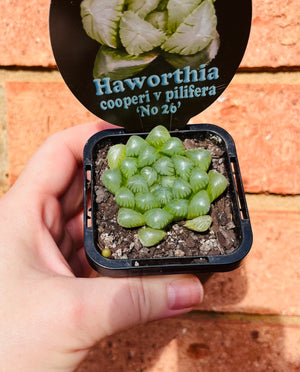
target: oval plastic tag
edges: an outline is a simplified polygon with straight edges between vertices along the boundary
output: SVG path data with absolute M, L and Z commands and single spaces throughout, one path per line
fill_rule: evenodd
M 52 0 L 50 11 L 50 34 L 53 51 L 57 65 L 64 80 L 77 99 L 90 111 L 99 117 L 111 123 L 125 127 L 128 132 L 147 131 L 159 124 L 163 125 L 173 130 L 183 128 L 189 119 L 205 109 L 217 99 L 231 81 L 243 57 L 249 36 L 251 21 L 251 0 L 70 0 L 66 1 Z

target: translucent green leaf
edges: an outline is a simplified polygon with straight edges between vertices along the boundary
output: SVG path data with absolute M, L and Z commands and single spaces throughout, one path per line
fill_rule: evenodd
M 192 189 L 189 183 L 185 180 L 181 178 L 177 178 L 174 183 L 173 186 L 172 191 L 174 198 L 178 199 L 182 199 L 186 198 L 192 193 Z
M 172 200 L 173 196 L 172 190 L 170 188 L 166 187 L 159 187 L 152 191 L 155 196 L 158 200 L 162 207 L 168 203 Z
M 175 221 L 179 221 L 184 219 L 187 217 L 189 201 L 185 199 L 173 199 L 175 200 L 171 200 L 164 208 L 166 210 L 171 213 L 174 217 L 173 220 Z
M 182 142 L 179 138 L 175 137 L 171 137 L 166 143 L 164 143 L 160 149 L 160 152 L 166 155 L 171 156 L 176 155 L 176 154 L 180 155 L 184 154 L 185 148 L 184 150 L 184 146 Z
M 126 156 L 138 156 L 147 144 L 145 140 L 139 136 L 133 135 L 128 140 L 126 144 Z
M 165 156 L 164 156 L 160 158 L 153 164 L 154 169 L 158 172 L 157 173 L 163 176 L 171 176 L 175 174 L 174 165 L 172 161 L 169 157 Z
M 168 1 L 170 0 L 160 0 L 160 2 L 157 8 L 157 11 L 163 11 L 167 10 Z
M 220 173 L 214 170 L 210 170 L 208 174 L 209 180 L 208 184 L 207 189 L 206 189 L 209 196 L 209 198 L 211 202 L 218 198 L 225 190 L 228 186 L 228 182 L 226 178 Z
M 144 193 L 137 193 L 135 196 L 135 201 L 136 207 L 139 211 L 143 213 L 151 209 L 160 207 L 160 203 L 159 202 L 151 192 L 148 192 Z
M 139 239 L 142 245 L 146 247 L 149 247 L 154 246 L 160 242 L 162 240 L 163 240 L 166 235 L 166 232 L 162 230 L 154 229 L 147 227 L 143 228 L 141 228 L 138 232 Z
M 148 186 L 146 181 L 144 177 L 140 175 L 134 175 L 127 180 L 127 188 L 129 189 L 135 194 L 139 192 L 148 192 Z
M 132 10 L 133 12 L 137 14 L 142 18 L 143 18 L 151 12 L 156 9 L 160 1 L 161 0 L 127 0 L 128 6 L 128 10 Z
M 172 221 L 173 217 L 169 212 L 163 209 L 159 208 L 155 208 L 148 211 L 144 214 L 145 221 L 148 226 L 155 229 L 163 229 Z
M 168 3 L 167 10 L 168 8 L 168 29 L 169 33 L 174 33 L 179 25 L 183 22 L 186 17 L 203 1 L 201 0 L 169 0 Z
M 122 144 L 116 144 L 118 145 L 113 145 L 109 150 L 107 155 L 107 159 L 109 167 L 113 169 L 114 168 L 118 168 L 120 165 L 121 161 L 125 158 L 126 150 L 126 146 Z
M 120 30 L 119 32 L 121 41 L 126 50 L 128 54 L 133 55 L 138 55 L 152 50 L 156 47 L 160 46 L 165 39 L 165 35 L 162 31 L 157 29 L 153 25 L 139 17 L 137 14 L 131 11 L 127 11 L 123 13 L 120 23 Z
M 117 220 L 120 226 L 127 228 L 133 228 L 142 226 L 146 223 L 145 222 L 144 216 L 140 213 L 132 209 L 124 208 L 120 208 L 118 212 L 118 215 Z
M 190 66 L 191 69 L 197 69 L 201 64 L 207 65 L 215 58 L 219 49 L 220 45 L 220 38 L 217 32 L 215 37 L 208 45 L 208 46 L 203 49 L 199 52 L 195 54 L 189 55 L 184 56 L 179 54 L 163 52 L 163 58 L 176 69 L 182 69 L 187 66 Z
M 172 188 L 174 184 L 174 183 L 177 178 L 176 176 L 162 176 L 160 182 L 162 187 L 167 187 Z
M 158 179 L 158 175 L 154 168 L 152 167 L 146 166 L 148 167 L 145 167 L 140 170 L 140 174 L 146 179 L 148 186 L 152 186 L 157 180 Z
M 138 158 L 138 166 L 139 168 L 152 165 L 159 157 L 159 154 L 154 147 L 148 145 L 144 147 L 140 154 Z
M 210 225 L 211 227 L 212 220 L 211 216 L 207 215 L 203 215 L 205 216 L 200 216 L 191 220 L 187 220 L 183 227 L 185 227 L 191 230 L 198 232 L 203 232 L 209 229 Z
M 138 56 L 134 56 L 130 55 L 124 51 L 119 49 L 113 49 L 109 47 L 105 46 L 101 46 L 99 49 L 95 59 L 93 71 L 93 75 L 95 79 L 100 78 L 108 77 L 112 80 L 120 80 L 135 75 L 140 72 L 150 64 L 156 58 L 158 54 L 153 52 L 149 52 L 141 54 Z
M 151 13 L 144 19 L 148 22 L 152 24 L 155 28 L 165 31 L 167 28 L 167 18 L 168 16 L 166 11 L 155 11 Z
M 146 138 L 146 141 L 152 146 L 156 148 L 159 148 L 166 142 L 171 138 L 169 131 L 163 126 L 159 125 L 159 126 L 154 127 L 150 132 Z
M 105 171 L 102 175 L 101 179 L 103 184 L 107 189 L 109 191 L 113 194 L 115 194 L 120 188 L 122 184 L 122 176 L 119 168 L 115 168 L 113 169 L 109 169 Z
M 134 209 L 135 205 L 135 201 L 134 194 L 129 189 L 125 187 L 121 187 L 116 193 L 115 196 L 115 200 L 119 207 L 122 207 Z
M 122 13 L 123 8 L 125 0 L 83 0 L 81 3 L 81 15 L 83 27 L 88 36 L 96 40 L 101 44 L 109 46 L 113 48 L 118 48 L 118 26 Z
M 121 161 L 120 165 L 120 169 L 123 175 L 127 178 L 128 178 L 136 174 L 138 169 L 137 166 L 137 159 L 133 157 L 126 157 Z
M 195 218 L 199 216 L 205 215 L 209 212 L 210 208 L 210 200 L 208 194 L 205 190 L 201 190 L 191 198 L 189 205 L 187 219 L 191 219 Z
M 191 159 L 196 167 L 206 172 L 208 169 L 211 163 L 211 154 L 208 150 L 202 149 L 191 149 L 185 151 L 185 155 L 190 159 Z
M 194 164 L 190 159 L 180 155 L 176 155 L 172 157 L 173 160 L 176 173 L 178 176 L 186 180 L 188 180 L 189 179 L 193 168 L 194 168 Z
M 184 55 L 194 54 L 204 49 L 215 38 L 216 34 L 217 19 L 214 6 L 211 0 L 204 0 L 191 14 L 187 16 L 183 22 L 179 25 L 177 29 L 161 46 L 163 50 L 172 53 L 176 53 Z
M 162 186 L 158 183 L 156 183 L 154 184 L 150 187 L 150 192 L 153 193 Z
M 198 168 L 194 168 L 192 171 L 189 182 L 191 186 L 194 193 L 202 189 L 205 189 L 208 183 L 209 179 L 208 174 L 202 170 Z

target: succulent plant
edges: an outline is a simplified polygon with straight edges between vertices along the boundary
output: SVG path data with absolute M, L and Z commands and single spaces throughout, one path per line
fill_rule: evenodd
M 185 220 L 184 227 L 197 232 L 203 232 L 208 230 L 212 223 L 212 217 L 208 215 L 212 202 L 224 192 L 228 185 L 227 179 L 220 173 L 215 170 L 208 170 L 211 163 L 211 155 L 209 151 L 202 149 L 185 150 L 183 143 L 178 137 L 171 137 L 167 129 L 162 126 L 156 126 L 145 139 L 135 135 L 131 136 L 125 145 L 121 144 L 114 145 L 109 149 L 107 157 L 109 168 L 102 175 L 102 184 L 115 196 L 115 200 L 120 208 L 117 219 L 119 224 L 125 228 L 141 228 L 138 233 L 139 238 L 143 246 L 149 247 L 157 244 L 166 237 L 166 227 L 173 222 Z

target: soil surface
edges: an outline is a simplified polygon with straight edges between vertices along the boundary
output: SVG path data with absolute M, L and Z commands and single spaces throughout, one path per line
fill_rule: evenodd
M 137 235 L 138 229 L 126 229 L 120 226 L 117 222 L 117 215 L 119 207 L 114 200 L 114 196 L 106 190 L 101 181 L 101 175 L 108 168 L 106 157 L 109 146 L 107 145 L 98 151 L 97 158 L 95 163 L 94 186 L 94 192 L 96 203 L 96 217 L 95 221 L 98 234 L 98 246 L 100 251 L 104 248 L 108 248 L 112 251 L 111 259 L 136 259 L 170 257 L 189 257 L 215 255 L 224 255 L 233 252 L 237 247 L 239 243 L 237 228 L 234 223 L 232 215 L 232 204 L 229 189 L 226 190 L 224 194 L 211 204 L 210 214 L 213 221 L 209 230 L 204 233 L 199 233 L 191 231 L 183 227 L 184 221 L 171 224 L 167 230 L 167 234 L 164 240 L 156 246 L 147 248 L 141 245 Z M 225 164 L 224 151 L 211 139 L 200 140 L 196 139 L 185 139 L 184 143 L 185 149 L 201 148 L 209 150 L 212 155 L 212 163 L 209 169 L 214 169 L 223 174 L 229 180 Z

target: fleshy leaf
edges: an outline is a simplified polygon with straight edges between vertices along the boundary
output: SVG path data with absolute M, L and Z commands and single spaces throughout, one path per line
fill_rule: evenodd
M 156 229 L 163 229 L 172 221 L 173 217 L 169 212 L 163 209 L 159 208 L 155 208 L 148 211 L 144 214 L 145 221 L 148 226 L 153 228 Z
M 172 157 L 174 163 L 176 174 L 180 177 L 186 180 L 188 180 L 190 177 L 192 170 L 194 166 L 193 162 L 189 159 L 183 156 L 179 155 L 176 155 Z
M 133 157 L 126 157 L 121 161 L 120 165 L 120 169 L 123 175 L 127 178 L 128 178 L 136 174 L 138 169 L 137 166 L 137 159 Z
M 200 216 L 191 220 L 187 220 L 183 227 L 185 227 L 191 230 L 198 232 L 203 232 L 208 230 L 211 225 L 212 221 L 212 220 L 211 216 L 207 215 L 202 215 L 204 216 Z
M 158 172 L 157 173 L 163 176 L 170 176 L 174 175 L 175 171 L 174 169 L 174 165 L 172 161 L 169 157 L 165 156 L 164 156 L 160 158 L 153 164 L 154 169 Z
M 177 178 L 174 183 L 172 190 L 174 198 L 178 199 L 182 199 L 186 198 L 192 193 L 192 189 L 189 183 L 185 180 L 181 178 Z
M 205 215 L 209 212 L 210 208 L 210 200 L 208 194 L 205 190 L 201 190 L 191 198 L 189 205 L 187 219 L 192 219 L 200 216 Z
M 158 177 L 157 173 L 154 168 L 148 166 L 141 169 L 140 174 L 146 179 L 148 186 L 151 186 L 157 181 Z
M 217 33 L 216 29 L 217 23 L 217 19 L 214 6 L 211 0 L 204 0 L 192 13 L 187 16 L 177 29 L 162 45 L 162 49 L 170 53 L 175 53 L 184 55 L 188 55 L 197 53 L 204 49 L 215 37 Z
M 138 232 L 139 239 L 142 245 L 146 247 L 149 247 L 153 246 L 157 244 L 162 240 L 163 240 L 166 235 L 166 232 L 162 230 L 155 229 L 147 227 L 143 228 L 141 228 Z
M 122 144 L 116 144 L 118 145 L 113 145 L 109 150 L 107 155 L 107 159 L 109 167 L 113 169 L 113 168 L 117 168 L 119 167 L 121 162 L 124 158 L 126 153 L 126 146 Z
M 168 15 L 166 11 L 153 11 L 155 12 L 151 12 L 145 19 L 147 22 L 151 23 L 154 27 L 164 31 L 167 29 L 167 19 Z
M 120 208 L 118 212 L 118 215 L 117 220 L 120 226 L 127 228 L 133 228 L 142 226 L 146 223 L 145 222 L 144 216 L 140 213 L 132 209 L 126 208 Z
M 119 207 L 131 208 L 132 210 L 135 206 L 135 202 L 134 195 L 129 189 L 125 187 L 121 187 L 116 193 L 115 196 L 115 200 Z
M 196 167 L 206 172 L 208 169 L 211 163 L 211 154 L 208 150 L 200 149 L 191 149 L 185 151 L 185 155 L 190 159 L 191 159 Z
M 138 156 L 147 144 L 145 140 L 139 136 L 133 135 L 128 140 L 126 144 L 126 156 L 132 157 L 133 156 Z
M 228 182 L 226 178 L 220 173 L 214 170 L 210 170 L 208 174 L 209 180 L 208 184 L 207 189 L 206 189 L 209 196 L 209 198 L 211 202 L 218 198 L 225 190 L 228 185 Z
M 169 0 L 167 8 L 168 10 L 168 29 L 169 33 L 174 33 L 179 25 L 183 22 L 186 17 L 203 1 L 201 0 Z
M 158 148 L 160 147 L 171 138 L 169 131 L 164 127 L 160 125 L 155 127 L 150 131 L 150 132 L 146 138 L 146 141 L 152 146 L 156 148 Z
M 182 142 L 179 138 L 175 137 L 171 137 L 167 142 L 163 144 L 160 150 L 160 152 L 166 155 L 171 156 L 176 155 L 176 154 L 180 155 L 184 154 L 184 146 Z
M 134 175 L 127 180 L 127 188 L 129 189 L 135 194 L 139 192 L 148 192 L 148 187 L 147 183 L 145 179 L 142 175 Z
M 162 187 L 167 187 L 172 188 L 174 184 L 174 183 L 177 178 L 176 176 L 162 176 L 160 182 Z
M 140 154 L 138 158 L 138 166 L 139 168 L 152 165 L 159 157 L 159 155 L 155 148 L 149 145 L 148 145 L 144 147 Z
M 104 0 L 100 1 L 96 0 L 83 0 L 81 3 L 81 15 L 83 27 L 88 36 L 102 44 L 114 48 L 118 48 L 118 25 L 122 15 L 122 12 L 125 0 Z
M 145 193 L 137 193 L 135 196 L 135 203 L 138 210 L 143 213 L 151 209 L 160 207 L 160 203 L 159 202 L 151 192 L 147 192 Z
M 119 32 L 121 41 L 126 50 L 128 54 L 133 55 L 138 55 L 150 51 L 159 46 L 163 43 L 165 39 L 165 35 L 162 31 L 157 29 L 153 25 L 141 18 L 135 13 L 131 11 L 127 11 L 122 14 L 120 25 L 120 30 Z
M 128 10 L 132 10 L 133 12 L 137 14 L 142 18 L 143 18 L 151 12 L 156 9 L 160 1 L 161 0 L 127 0 L 128 6 Z
M 163 208 L 166 210 L 171 213 L 174 217 L 173 220 L 175 221 L 179 221 L 184 219 L 187 217 L 189 201 L 185 199 L 176 199 L 171 201 Z
M 208 45 L 208 46 L 203 49 L 199 52 L 195 54 L 185 56 L 173 53 L 169 53 L 165 52 L 163 55 L 163 58 L 176 69 L 182 69 L 187 66 L 190 66 L 191 69 L 198 69 L 201 64 L 208 65 L 211 60 L 215 58 L 219 49 L 220 45 L 220 38 L 217 32 L 215 37 Z
M 103 174 L 101 178 L 102 181 L 104 186 L 113 194 L 114 194 L 120 189 L 122 182 L 122 176 L 119 168 L 116 168 L 112 169 L 107 169 Z
M 208 174 L 204 171 L 198 168 L 194 168 L 192 171 L 190 178 L 190 184 L 194 193 L 202 189 L 205 189 L 208 183 L 209 179 Z
M 168 203 L 172 200 L 173 196 L 172 190 L 170 188 L 166 187 L 157 187 L 153 192 L 155 196 L 158 200 L 162 207 Z
M 149 52 L 135 56 L 130 55 L 124 51 L 119 49 L 113 49 L 109 47 L 105 46 L 101 46 L 99 49 L 95 59 L 93 71 L 93 75 L 95 79 L 100 78 L 108 77 L 112 80 L 120 80 L 135 75 L 140 72 L 150 64 L 153 60 L 157 58 L 157 53 Z

